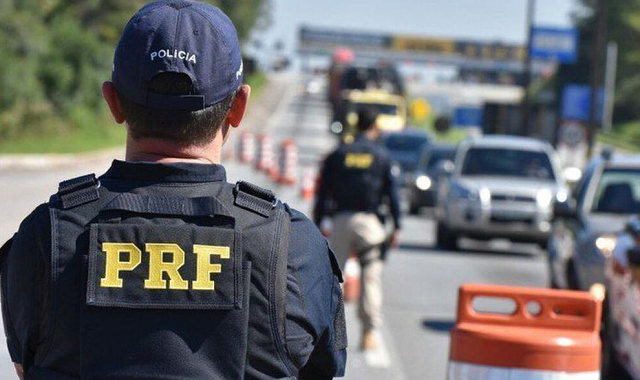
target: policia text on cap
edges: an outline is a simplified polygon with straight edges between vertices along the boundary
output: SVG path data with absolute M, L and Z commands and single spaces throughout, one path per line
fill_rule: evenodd
M 240 125 L 250 96 L 250 87 L 242 84 L 243 67 L 237 33 L 231 21 L 217 8 L 197 1 L 172 0 L 152 3 L 142 8 L 127 25 L 115 53 L 113 77 L 101 90 L 116 122 L 127 127 L 126 161 L 114 161 L 110 169 L 100 177 L 89 175 L 62 182 L 58 192 L 25 219 L 16 235 L 2 247 L 2 308 L 9 351 L 20 378 L 31 380 L 152 379 L 328 379 L 344 374 L 346 339 L 339 266 L 316 227 L 300 213 L 279 202 L 271 192 L 245 182 L 228 184 L 220 162 L 221 148 L 232 130 Z

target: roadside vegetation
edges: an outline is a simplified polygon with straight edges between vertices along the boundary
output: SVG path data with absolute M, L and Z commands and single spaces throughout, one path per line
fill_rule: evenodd
M 124 129 L 112 122 L 101 99 L 100 87 L 102 82 L 110 77 L 114 49 L 124 26 L 133 13 L 148 1 L 144 0 L 9 0 L 0 2 L 0 69 L 0 153 L 41 153 L 90 151 L 123 144 L 125 135 Z M 263 19 L 269 0 L 210 1 L 219 6 L 233 19 L 242 40 L 247 38 L 252 28 Z M 254 95 L 258 94 L 266 79 L 260 73 L 247 77 L 247 81 L 254 86 Z

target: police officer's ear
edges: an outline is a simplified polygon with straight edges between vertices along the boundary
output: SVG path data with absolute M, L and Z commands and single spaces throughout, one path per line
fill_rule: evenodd
M 231 105 L 231 108 L 227 117 L 224 124 L 229 125 L 233 127 L 238 127 L 244 117 L 249 100 L 251 91 L 251 87 L 248 85 L 242 85 L 236 95 Z
M 105 81 L 102 86 L 102 93 L 105 100 L 113 116 L 116 123 L 121 124 L 125 122 L 125 118 L 120 101 L 119 100 L 117 91 L 113 83 L 109 81 Z

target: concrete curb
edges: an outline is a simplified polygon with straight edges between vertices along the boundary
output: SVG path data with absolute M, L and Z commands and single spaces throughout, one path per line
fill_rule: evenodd
M 124 147 L 116 147 L 94 152 L 71 154 L 16 154 L 0 155 L 0 171 L 9 170 L 38 170 L 63 167 L 77 165 L 80 161 L 84 164 L 97 162 L 124 157 Z

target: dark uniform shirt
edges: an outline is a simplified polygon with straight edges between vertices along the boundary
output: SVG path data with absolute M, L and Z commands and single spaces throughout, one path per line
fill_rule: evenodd
M 286 345 L 292 361 L 300 370 L 300 379 L 330 378 L 344 374 L 346 350 L 334 350 L 334 319 L 340 295 L 336 284 L 333 254 L 315 226 L 301 213 L 287 207 L 291 220 L 290 239 L 286 281 L 286 310 L 285 329 Z M 13 362 L 22 364 L 27 368 L 42 361 L 47 352 L 56 348 L 50 346 L 49 335 L 51 319 L 49 307 L 51 303 L 51 260 L 51 219 L 48 204 L 42 204 L 23 221 L 14 239 L 13 246 L 3 259 L 2 278 L 3 318 L 9 351 Z M 120 192 L 143 188 L 150 193 L 187 197 L 211 196 L 211 190 L 218 182 L 226 180 L 225 169 L 220 165 L 135 163 L 114 161 L 113 165 L 101 179 L 103 185 Z M 247 349 L 259 351 L 261 347 L 250 347 Z
M 380 145 L 361 134 L 350 144 L 343 144 L 326 158 L 321 173 L 321 179 L 314 211 L 314 222 L 319 225 L 324 217 L 331 211 L 336 213 L 344 211 L 378 213 L 380 206 L 384 203 L 388 204 L 395 228 L 400 229 L 400 217 L 401 213 L 397 185 L 397 180 L 392 170 L 392 162 L 386 149 Z

